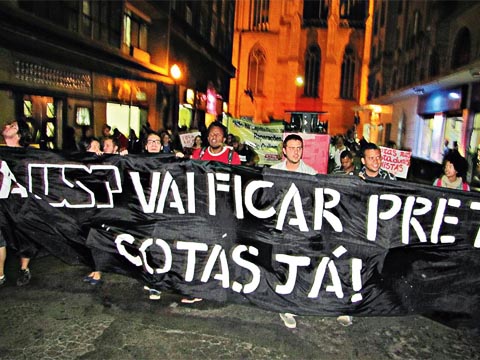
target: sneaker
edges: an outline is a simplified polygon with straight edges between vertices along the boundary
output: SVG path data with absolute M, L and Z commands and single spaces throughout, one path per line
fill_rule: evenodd
M 16 285 L 18 286 L 22 286 L 26 285 L 30 282 L 31 276 L 29 269 L 24 269 L 26 270 L 20 270 L 20 275 L 17 281 Z
M 0 279 L 0 287 L 1 287 L 5 285 L 6 285 L 6 277 L 4 274 Z
M 296 328 L 296 321 L 294 317 L 296 315 L 289 313 L 279 313 L 279 315 L 283 321 L 285 326 L 288 328 L 292 328 L 290 329 Z
M 190 304 L 192 304 L 196 302 L 200 302 L 204 300 L 202 298 L 198 298 L 188 297 L 189 298 L 185 298 L 181 299 L 181 303 Z
M 342 315 L 337 317 L 337 322 L 343 326 L 347 327 L 352 325 L 353 323 L 353 317 L 351 316 L 346 315 Z
M 153 289 L 149 289 L 149 299 L 152 300 L 160 300 L 161 296 L 161 292 L 157 290 Z

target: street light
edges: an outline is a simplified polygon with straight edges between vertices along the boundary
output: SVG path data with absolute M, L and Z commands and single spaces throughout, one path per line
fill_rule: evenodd
M 175 82 L 181 78 L 182 76 L 182 72 L 180 68 L 177 64 L 173 64 L 170 69 L 170 73 Z
M 302 86 L 304 84 L 304 80 L 302 76 L 298 75 L 295 80 L 295 84 L 298 86 Z
M 179 97 L 178 84 L 178 80 L 180 80 L 182 76 L 182 72 L 180 68 L 177 64 L 173 64 L 170 69 L 170 74 L 173 80 L 174 80 L 173 97 L 172 121 L 172 129 L 175 133 L 176 132 L 178 127 L 178 123 L 179 119 L 178 120 L 179 112 Z

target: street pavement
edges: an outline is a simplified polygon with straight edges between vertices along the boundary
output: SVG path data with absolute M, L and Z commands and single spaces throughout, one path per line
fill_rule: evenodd
M 298 316 L 296 329 L 287 329 L 277 313 L 250 306 L 203 301 L 192 305 L 181 304 L 179 295 L 164 292 L 158 301 L 149 300 L 141 285 L 135 280 L 117 274 L 104 274 L 104 284 L 96 287 L 81 281 L 88 272 L 87 267 L 67 265 L 51 256 L 33 260 L 31 264 L 32 279 L 30 284 L 21 288 L 15 286 L 18 268 L 16 258 L 9 256 L 6 268 L 8 283 L 0 289 L 0 359 L 370 359 L 480 359 L 479 333 L 470 329 L 453 329 L 421 316 L 389 317 L 356 317 L 352 326 L 343 328 L 333 317 Z

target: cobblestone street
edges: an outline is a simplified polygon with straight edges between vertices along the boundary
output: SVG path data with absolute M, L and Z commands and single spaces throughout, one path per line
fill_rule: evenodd
M 478 335 L 471 330 L 450 328 L 421 316 L 354 318 L 354 326 L 342 327 L 334 318 L 320 317 L 297 317 L 297 328 L 291 331 L 285 327 L 277 313 L 270 312 L 251 306 L 232 305 L 205 301 L 191 305 L 181 304 L 179 295 L 163 293 L 160 301 L 151 301 L 137 281 L 118 275 L 104 274 L 105 283 L 98 289 L 81 281 L 87 272 L 86 268 L 66 265 L 50 256 L 32 261 L 31 268 L 33 279 L 26 288 L 15 287 L 16 268 L 11 259 L 7 264 L 8 284 L 1 289 L 0 324 L 0 359 L 269 359 L 479 359 Z

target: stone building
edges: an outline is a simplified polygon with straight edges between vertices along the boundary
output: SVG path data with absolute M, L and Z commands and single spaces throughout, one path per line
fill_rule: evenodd
M 230 88 L 230 111 L 234 117 L 243 117 L 250 118 L 255 122 L 261 123 L 277 120 L 292 121 L 291 112 L 315 112 L 317 122 L 311 130 L 317 131 L 326 130 L 329 134 L 343 133 L 354 126 L 355 110 L 360 105 L 362 97 L 366 100 L 366 88 L 361 88 L 361 78 L 366 76 L 367 65 L 364 63 L 365 33 L 369 2 L 357 0 L 353 1 L 341 0 L 298 1 L 286 0 L 271 1 L 267 0 L 236 1 L 235 24 L 232 61 L 237 71 Z M 318 129 L 320 125 L 328 123 L 328 128 Z

